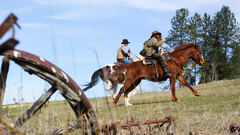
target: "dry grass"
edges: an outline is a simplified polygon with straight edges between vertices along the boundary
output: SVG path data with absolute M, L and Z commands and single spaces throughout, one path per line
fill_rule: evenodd
M 131 117 L 138 121 L 161 119 L 171 115 L 177 118 L 177 128 L 172 128 L 173 132 L 178 135 L 184 135 L 189 133 L 190 131 L 194 133 L 200 133 L 206 135 L 224 135 L 229 134 L 229 125 L 232 123 L 240 123 L 240 79 L 235 80 L 221 81 L 195 86 L 196 90 L 200 92 L 201 96 L 196 98 L 187 88 L 184 88 L 177 90 L 177 96 L 181 101 L 177 103 L 171 101 L 171 91 L 153 92 L 139 94 L 133 97 L 130 102 L 134 105 L 130 107 L 124 107 L 123 96 L 120 100 L 116 107 L 110 107 L 109 111 L 106 100 L 106 97 L 90 99 L 94 107 L 100 125 L 103 125 L 107 123 L 120 121 L 121 122 L 125 122 L 131 118 Z M 67 103 L 64 101 L 59 101 L 57 102 L 50 102 L 35 117 L 25 124 L 22 130 L 28 133 L 32 133 L 37 134 L 42 133 L 46 133 L 58 127 L 65 127 L 67 123 L 75 120 L 74 114 Z M 5 107 L 2 111 L 2 117 L 9 122 L 13 122 L 26 107 Z M 113 103 L 111 97 L 107 97 L 110 105 Z M 73 134 L 80 134 L 76 132 Z

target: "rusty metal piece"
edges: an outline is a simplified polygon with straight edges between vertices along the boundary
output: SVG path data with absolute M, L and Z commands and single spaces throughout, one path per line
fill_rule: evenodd
M 148 134 L 152 134 L 153 129 L 162 127 L 164 124 L 168 123 L 168 126 L 166 127 L 166 131 L 168 135 L 172 134 L 169 130 L 172 120 L 174 123 L 175 119 L 176 118 L 169 116 L 171 117 L 166 117 L 165 119 L 155 120 L 150 121 L 148 120 L 144 122 L 137 122 L 132 119 L 131 120 L 131 121 L 125 123 L 121 123 L 119 122 L 113 123 L 108 126 L 106 126 L 106 125 L 100 128 L 101 132 L 102 133 L 104 134 L 109 133 L 113 133 L 113 135 L 117 134 L 121 134 L 121 130 L 129 130 L 130 135 L 131 134 L 134 134 L 134 130 L 130 127 L 138 127 L 142 134 L 142 130 L 141 126 L 147 126 L 148 128 Z M 151 124 L 156 124 L 155 126 L 151 127 Z M 161 124 L 159 127 L 159 123 L 161 123 Z
M 1 54 L 8 50 L 12 49 L 16 48 L 15 47 L 19 42 L 19 41 L 13 38 L 8 39 L 7 41 L 0 45 L 0 54 Z
M 10 14 L 0 26 L 0 40 L 6 32 L 11 28 L 13 29 L 12 37 L 0 45 L 0 55 L 9 50 L 13 49 L 19 42 L 18 40 L 14 39 L 15 34 L 15 30 L 13 26 L 16 23 L 18 27 L 19 25 L 17 23 L 17 18 L 14 14 Z M 6 85 L 7 74 L 9 69 L 9 60 L 5 57 L 4 56 L 2 63 L 0 75 L 0 110 L 1 108 L 3 99 L 5 91 Z M 20 135 L 23 133 L 21 133 L 17 130 L 11 126 L 6 122 L 1 119 L 1 116 L 0 119 L 0 133 L 4 135 L 8 135 L 15 134 Z
M 6 83 L 6 77 L 8 72 L 9 64 L 9 60 L 3 59 L 1 71 L 0 76 L 0 105 L 1 107 L 5 91 Z M 17 24 L 17 18 L 14 14 L 10 14 L 0 26 L 0 38 L 12 27 L 14 29 L 13 24 Z M 13 38 L 13 35 L 12 38 L 9 39 L 0 45 L 0 55 L 7 51 L 8 50 L 13 49 L 19 42 L 19 41 Z M 14 32 L 14 30 L 13 29 L 13 34 Z
M 240 134 L 240 124 L 234 123 L 232 124 L 231 124 L 229 128 L 231 133 L 236 133 Z
M 9 63 L 10 65 L 9 58 L 8 60 L 5 56 L 2 61 L 2 63 L 0 75 L 0 108 L 2 104 L 5 91 L 6 85 L 7 74 L 9 69 Z
M 12 50 L 6 51 L 3 55 L 9 59 L 13 61 L 19 65 L 26 71 L 31 74 L 34 74 L 47 81 L 52 85 L 52 89 L 57 89 L 69 103 L 76 115 L 78 119 L 84 115 L 85 119 L 85 123 L 86 125 L 90 125 L 91 134 L 96 134 L 99 132 L 97 120 L 94 112 L 92 106 L 82 90 L 66 73 L 59 68 L 48 61 L 42 58 L 26 52 L 14 49 Z M 45 94 L 38 100 L 15 122 L 15 126 L 20 127 L 24 124 L 25 120 L 26 121 L 34 115 L 50 97 L 54 92 L 50 90 L 51 92 Z
M 23 115 L 18 118 L 14 125 L 16 126 L 14 127 L 20 127 L 29 119 L 44 105 L 55 92 L 57 89 L 55 87 L 51 87 L 46 93 L 41 96 L 38 100 L 34 102 L 34 104 L 30 107 L 29 108 Z
M 59 79 L 63 82 L 70 88 L 71 88 L 75 95 L 80 97 L 80 99 L 86 107 L 87 110 L 91 110 L 92 108 L 92 106 L 84 93 L 74 80 L 71 79 L 71 77 L 59 68 L 53 64 L 43 58 L 37 56 L 20 50 L 14 49 L 15 50 L 10 50 L 4 53 L 3 55 L 7 56 L 7 57 L 15 62 L 21 66 L 28 72 L 31 74 L 35 74 L 42 78 L 42 79 L 47 80 L 50 84 L 55 85 L 56 85 L 56 82 L 50 79 L 52 77 L 49 77 L 46 75 L 43 74 L 46 73 L 55 77 Z M 26 65 L 30 65 L 34 67 L 38 68 L 42 70 L 42 72 L 37 71 Z M 61 84 L 57 84 L 57 86 L 55 87 L 62 89 L 61 86 L 62 88 Z M 64 91 L 59 91 L 62 92 Z
M 4 21 L 0 26 L 0 39 L 11 27 L 12 29 L 14 24 L 15 24 L 19 27 L 21 27 L 17 24 L 17 20 L 18 20 L 16 16 L 15 15 L 11 13 Z
M 15 39 L 14 38 L 15 32 L 14 28 L 14 24 L 17 24 L 18 27 L 19 25 L 17 23 L 17 18 L 14 14 L 10 14 L 0 26 L 0 40 L 6 32 L 11 28 L 13 29 L 12 38 L 8 39 L 7 41 L 0 45 L 0 54 L 1 54 L 7 50 L 12 49 L 20 42 Z
M 150 124 L 161 123 L 165 123 L 163 122 L 167 123 L 171 121 L 175 121 L 175 118 L 170 116 L 171 117 L 167 117 L 164 119 L 156 120 L 141 122 L 131 122 L 123 124 L 121 124 L 123 128 L 124 127 L 132 126 L 145 125 Z

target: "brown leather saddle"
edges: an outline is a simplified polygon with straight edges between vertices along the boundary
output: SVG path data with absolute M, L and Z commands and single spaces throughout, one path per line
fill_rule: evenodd
M 153 59 L 150 57 L 145 57 L 144 61 L 143 59 L 143 64 L 146 65 L 156 64 L 159 63 L 157 60 Z M 167 62 L 171 60 L 171 57 L 169 53 L 164 53 L 162 56 L 165 61 L 166 59 L 166 63 Z
M 118 61 L 112 64 L 115 64 L 113 67 L 114 70 L 117 70 L 122 69 L 126 67 L 126 64 L 130 64 L 128 63 L 124 63 L 120 61 Z

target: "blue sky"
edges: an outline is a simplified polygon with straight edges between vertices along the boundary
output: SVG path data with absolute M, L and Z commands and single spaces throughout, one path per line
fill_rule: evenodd
M 7 0 L 0 3 L 0 22 L 2 22 L 10 12 L 14 13 L 19 19 L 19 23 L 23 29 L 17 30 L 16 37 L 20 42 L 17 48 L 37 55 L 47 59 L 62 69 L 72 77 L 80 86 L 89 81 L 93 72 L 99 68 L 93 49 L 95 49 L 99 57 L 101 66 L 112 63 L 116 61 L 116 52 L 123 38 L 127 38 L 131 43 L 129 46 L 133 52 L 132 55 L 139 53 L 143 46 L 143 42 L 148 39 L 153 30 L 158 30 L 166 37 L 171 27 L 171 20 L 177 9 L 186 8 L 190 11 L 190 16 L 197 12 L 202 15 L 206 12 L 212 16 L 224 5 L 229 6 L 239 22 L 240 19 L 239 0 L 149 0 L 62 0 Z M 25 72 L 19 67 L 15 63 L 11 62 L 9 74 L 7 80 L 7 84 L 6 95 L 3 103 L 6 104 L 22 101 L 32 101 L 37 99 L 43 92 L 49 88 L 48 84 L 40 79 Z M 97 86 L 89 90 L 86 94 L 89 97 L 102 96 L 106 95 L 101 81 Z M 144 82 L 144 91 L 159 90 L 160 88 L 159 83 L 154 83 Z M 58 93 L 52 97 L 52 100 L 62 99 L 60 94 Z M 8 36 L 7 34 L 0 42 L 2 43 Z

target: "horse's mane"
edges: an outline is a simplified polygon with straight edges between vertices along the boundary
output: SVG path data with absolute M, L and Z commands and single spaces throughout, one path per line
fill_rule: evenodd
M 179 46 L 175 48 L 174 49 L 170 54 L 174 54 L 185 49 L 192 47 L 197 47 L 199 46 L 193 43 L 185 43 L 183 44 L 182 44 Z

